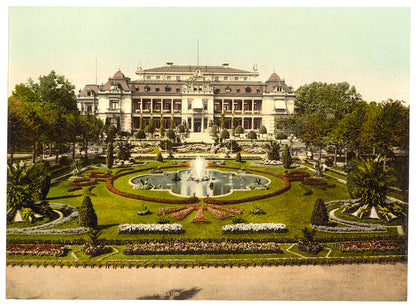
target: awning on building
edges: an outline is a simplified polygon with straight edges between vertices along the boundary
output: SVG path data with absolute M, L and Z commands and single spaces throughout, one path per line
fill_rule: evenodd
M 203 104 L 202 99 L 194 99 L 193 104 L 193 109 L 203 109 Z
M 275 110 L 286 110 L 286 104 L 284 100 L 275 100 L 274 102 L 274 106 Z

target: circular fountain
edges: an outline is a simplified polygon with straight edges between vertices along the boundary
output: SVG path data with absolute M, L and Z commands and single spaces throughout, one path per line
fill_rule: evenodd
M 152 185 L 154 190 L 168 190 L 171 194 L 179 196 L 190 196 L 203 197 L 222 196 L 230 194 L 234 191 L 243 190 L 251 190 L 248 186 L 254 183 L 260 183 L 266 186 L 272 182 L 267 178 L 262 176 L 249 174 L 238 174 L 234 172 L 226 172 L 210 169 L 206 169 L 207 162 L 204 158 L 198 157 L 191 163 L 191 168 L 189 169 L 171 172 L 166 172 L 163 174 L 147 174 L 134 177 L 130 180 L 130 184 L 134 186 L 143 183 L 148 183 Z

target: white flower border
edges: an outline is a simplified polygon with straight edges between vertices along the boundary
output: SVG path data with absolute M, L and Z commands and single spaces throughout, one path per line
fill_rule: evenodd
M 160 233 L 175 234 L 184 232 L 183 227 L 181 224 L 123 224 L 119 226 L 118 231 L 119 234 L 139 234 L 156 233 Z
M 279 233 L 286 232 L 287 230 L 286 225 L 281 223 L 248 223 L 250 224 L 238 223 L 240 224 L 230 225 L 224 225 L 222 228 L 222 232 L 225 234 L 229 233 L 233 234 L 242 233 Z

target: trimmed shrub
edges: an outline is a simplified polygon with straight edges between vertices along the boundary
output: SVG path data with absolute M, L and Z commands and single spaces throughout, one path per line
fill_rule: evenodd
M 314 225 L 320 226 L 321 225 L 327 225 L 329 221 L 329 217 L 324 203 L 322 199 L 318 198 L 315 203 L 311 219 L 311 224 Z
M 111 169 L 113 165 L 114 161 L 114 146 L 112 142 L 109 142 L 108 147 L 107 145 L 107 150 L 106 161 L 107 167 Z
M 230 135 L 228 131 L 229 130 L 223 129 L 220 135 L 220 137 L 222 140 L 227 139 L 231 138 L 230 137 Z
M 98 225 L 98 224 L 97 216 L 94 210 L 93 205 L 89 196 L 85 196 L 81 207 L 79 211 L 78 224 L 79 227 L 82 227 L 96 229 Z
M 253 131 L 252 130 L 247 134 L 247 138 L 251 140 L 253 140 L 257 139 L 257 134 Z
M 236 136 L 243 134 L 244 132 L 244 128 L 240 125 L 236 127 L 235 131 L 235 135 L 238 135 Z
M 140 129 L 136 132 L 135 137 L 140 140 L 147 138 L 146 137 L 146 135 L 143 129 Z
M 285 144 L 283 150 L 282 155 L 281 159 L 282 158 L 283 167 L 286 169 L 289 169 L 292 163 L 292 158 L 290 153 L 289 148 L 287 144 Z
M 236 155 L 235 161 L 241 163 L 242 161 L 241 153 L 239 151 Z
M 159 153 L 161 152 L 157 153 L 155 160 L 159 162 L 163 162 L 163 157 L 161 153 Z
M 263 125 L 261 125 L 259 129 L 259 134 L 262 135 L 267 134 L 267 130 L 265 126 Z

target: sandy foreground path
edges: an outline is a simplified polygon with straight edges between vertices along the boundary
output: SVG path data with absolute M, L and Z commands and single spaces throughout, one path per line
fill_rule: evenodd
M 405 301 L 407 297 L 407 263 L 398 263 L 394 264 L 372 264 L 325 266 L 295 266 L 233 268 L 163 268 L 130 269 L 52 268 L 6 267 L 6 298 L 11 299 L 154 299 L 203 300 L 272 300 L 367 301 Z

